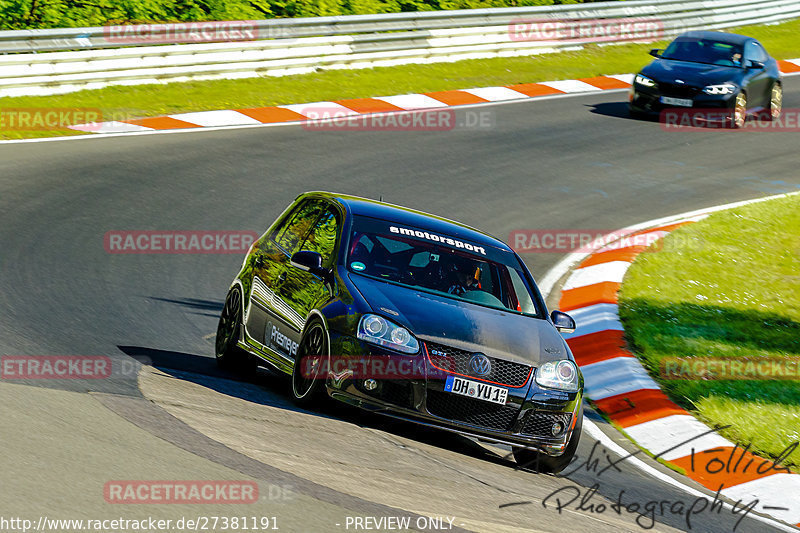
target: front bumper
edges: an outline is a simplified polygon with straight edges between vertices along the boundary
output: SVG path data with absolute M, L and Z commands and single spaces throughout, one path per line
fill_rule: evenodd
M 703 92 L 702 88 L 687 86 L 679 86 L 663 84 L 659 84 L 655 87 L 646 87 L 635 83 L 631 89 L 629 100 L 631 109 L 637 112 L 656 115 L 668 109 L 673 110 L 692 110 L 696 111 L 703 110 L 733 110 L 736 97 L 736 92 L 724 95 L 709 95 Z M 661 97 L 679 98 L 686 100 L 692 100 L 692 106 L 678 106 L 661 103 Z
M 466 379 L 503 386 L 509 391 L 505 406 L 444 391 L 447 375 L 461 375 L 458 368 L 443 369 L 441 363 L 437 366 L 428 351 L 430 344 L 425 342 L 420 354 L 410 356 L 396 353 L 363 343 L 351 337 L 331 335 L 332 346 L 352 348 L 359 345 L 363 354 L 384 355 L 401 362 L 395 368 L 401 368 L 403 360 L 408 360 L 408 368 L 414 367 L 418 370 L 409 376 L 392 375 L 390 379 L 374 379 L 375 383 L 366 384 L 368 376 L 352 374 L 346 371 L 337 373 L 327 380 L 328 393 L 335 399 L 372 411 L 492 442 L 536 449 L 552 456 L 561 455 L 569 442 L 580 411 L 583 394 L 582 390 L 570 393 L 543 388 L 534 383 L 534 369 L 511 368 L 512 362 L 494 359 L 503 370 L 500 382 L 485 380 L 466 375 Z M 563 424 L 564 430 L 553 436 L 552 429 L 555 423 Z

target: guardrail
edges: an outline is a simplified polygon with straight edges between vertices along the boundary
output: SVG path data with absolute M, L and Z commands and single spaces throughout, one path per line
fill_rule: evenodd
M 453 61 L 461 59 L 529 55 L 579 47 L 587 43 L 650 42 L 693 29 L 716 29 L 746 24 L 762 24 L 800 17 L 800 2 L 792 0 L 635 0 L 631 1 L 547 6 L 248 21 L 10 31 L 0 31 L 0 96 L 53 94 L 111 85 L 281 75 L 312 72 L 320 69 L 361 68 L 412 63 Z M 195 44 L 170 44 L 166 42 L 191 42 Z

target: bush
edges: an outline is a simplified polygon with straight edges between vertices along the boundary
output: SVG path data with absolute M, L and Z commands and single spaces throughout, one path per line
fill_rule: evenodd
M 274 18 L 323 16 L 483 8 L 582 3 L 578 0 L 302 0 L 91 0 L 0 0 L 0 30 L 98 26 L 113 24 L 127 24 L 169 22 L 193 22 L 217 20 L 248 20 Z

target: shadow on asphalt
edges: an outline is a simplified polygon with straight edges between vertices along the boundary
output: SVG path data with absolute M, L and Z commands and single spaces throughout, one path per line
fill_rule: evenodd
M 301 408 L 292 402 L 289 377 L 259 366 L 255 374 L 245 375 L 220 369 L 213 357 L 188 353 L 135 346 L 117 346 L 121 351 L 144 365 L 155 368 L 177 379 L 191 382 L 223 394 L 257 404 L 339 420 L 367 429 L 374 429 L 465 455 L 483 459 L 493 463 L 515 466 L 513 459 L 506 459 L 491 452 L 469 439 L 453 433 L 423 426 L 406 421 L 363 410 L 331 399 L 323 400 L 320 405 L 312 410 Z
M 649 122 L 657 122 L 658 116 L 652 117 L 648 117 L 646 116 L 642 118 L 631 116 L 629 111 L 627 102 L 605 102 L 607 103 L 589 104 L 585 105 L 591 108 L 590 112 L 594 114 L 630 120 L 639 120 Z

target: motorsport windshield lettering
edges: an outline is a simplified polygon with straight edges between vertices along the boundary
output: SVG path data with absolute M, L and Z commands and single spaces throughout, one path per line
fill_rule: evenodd
M 391 233 L 415 237 L 421 239 L 425 239 L 434 242 L 446 244 L 452 247 L 463 249 L 484 255 L 488 255 L 484 247 L 475 245 L 441 235 L 434 234 L 426 231 L 416 230 L 402 227 L 390 226 L 389 230 Z

